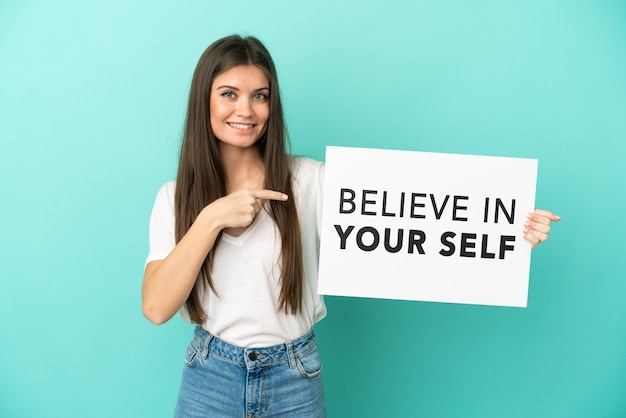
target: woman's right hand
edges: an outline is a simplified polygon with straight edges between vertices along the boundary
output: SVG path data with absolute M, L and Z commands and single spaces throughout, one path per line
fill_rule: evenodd
M 206 207 L 203 211 L 209 211 L 211 217 L 217 224 L 218 228 L 222 229 L 229 228 L 241 228 L 249 226 L 263 207 L 265 201 L 270 200 L 286 201 L 289 197 L 285 194 L 280 192 L 269 190 L 240 190 L 216 200 Z

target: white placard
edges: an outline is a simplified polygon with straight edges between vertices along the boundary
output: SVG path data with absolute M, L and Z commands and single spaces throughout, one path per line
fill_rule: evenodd
M 537 167 L 537 160 L 529 159 L 339 147 L 328 146 L 326 150 L 326 162 L 318 290 L 320 294 L 425 301 L 527 307 L 531 246 L 523 237 L 524 224 L 534 207 Z

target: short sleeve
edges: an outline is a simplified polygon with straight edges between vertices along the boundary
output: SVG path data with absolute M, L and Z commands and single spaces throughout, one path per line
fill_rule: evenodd
M 152 261 L 161 260 L 166 258 L 174 248 L 176 246 L 174 228 L 175 224 L 174 203 L 175 181 L 170 181 L 162 186 L 158 192 L 155 201 L 150 218 L 149 231 L 149 253 L 146 261 L 146 265 Z

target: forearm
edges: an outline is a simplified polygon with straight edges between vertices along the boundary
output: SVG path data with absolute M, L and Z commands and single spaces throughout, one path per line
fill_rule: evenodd
M 241 190 L 216 200 L 202 210 L 186 234 L 178 243 L 172 252 L 163 260 L 151 262 L 146 268 L 142 289 L 142 301 L 144 315 L 153 323 L 160 324 L 169 320 L 184 304 L 193 288 L 199 271 L 208 253 L 212 248 L 219 233 L 225 228 L 240 228 L 249 226 L 262 208 L 262 202 L 269 199 L 283 201 L 287 200 L 288 196 L 280 192 L 268 190 Z
M 201 267 L 208 253 L 213 246 L 221 228 L 206 210 L 201 213 L 185 235 L 168 256 L 164 260 L 154 261 L 148 264 L 145 271 L 142 289 L 142 309 L 145 316 L 153 323 L 160 324 L 166 322 L 183 306 L 192 290 Z

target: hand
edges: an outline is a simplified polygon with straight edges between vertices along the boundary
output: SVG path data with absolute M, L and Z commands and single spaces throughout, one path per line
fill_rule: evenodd
M 531 243 L 532 248 L 536 248 L 538 244 L 547 240 L 551 228 L 550 227 L 551 222 L 556 222 L 560 220 L 560 216 L 555 215 L 549 211 L 539 209 L 535 209 L 533 213 L 528 214 L 528 219 L 524 225 L 524 238 Z
M 204 209 L 210 209 L 211 215 L 218 223 L 221 229 L 230 228 L 240 228 L 249 226 L 254 220 L 256 216 L 261 210 L 265 200 L 273 200 L 286 201 L 289 197 L 285 194 L 280 192 L 269 190 L 239 190 L 219 199 L 209 205 Z

